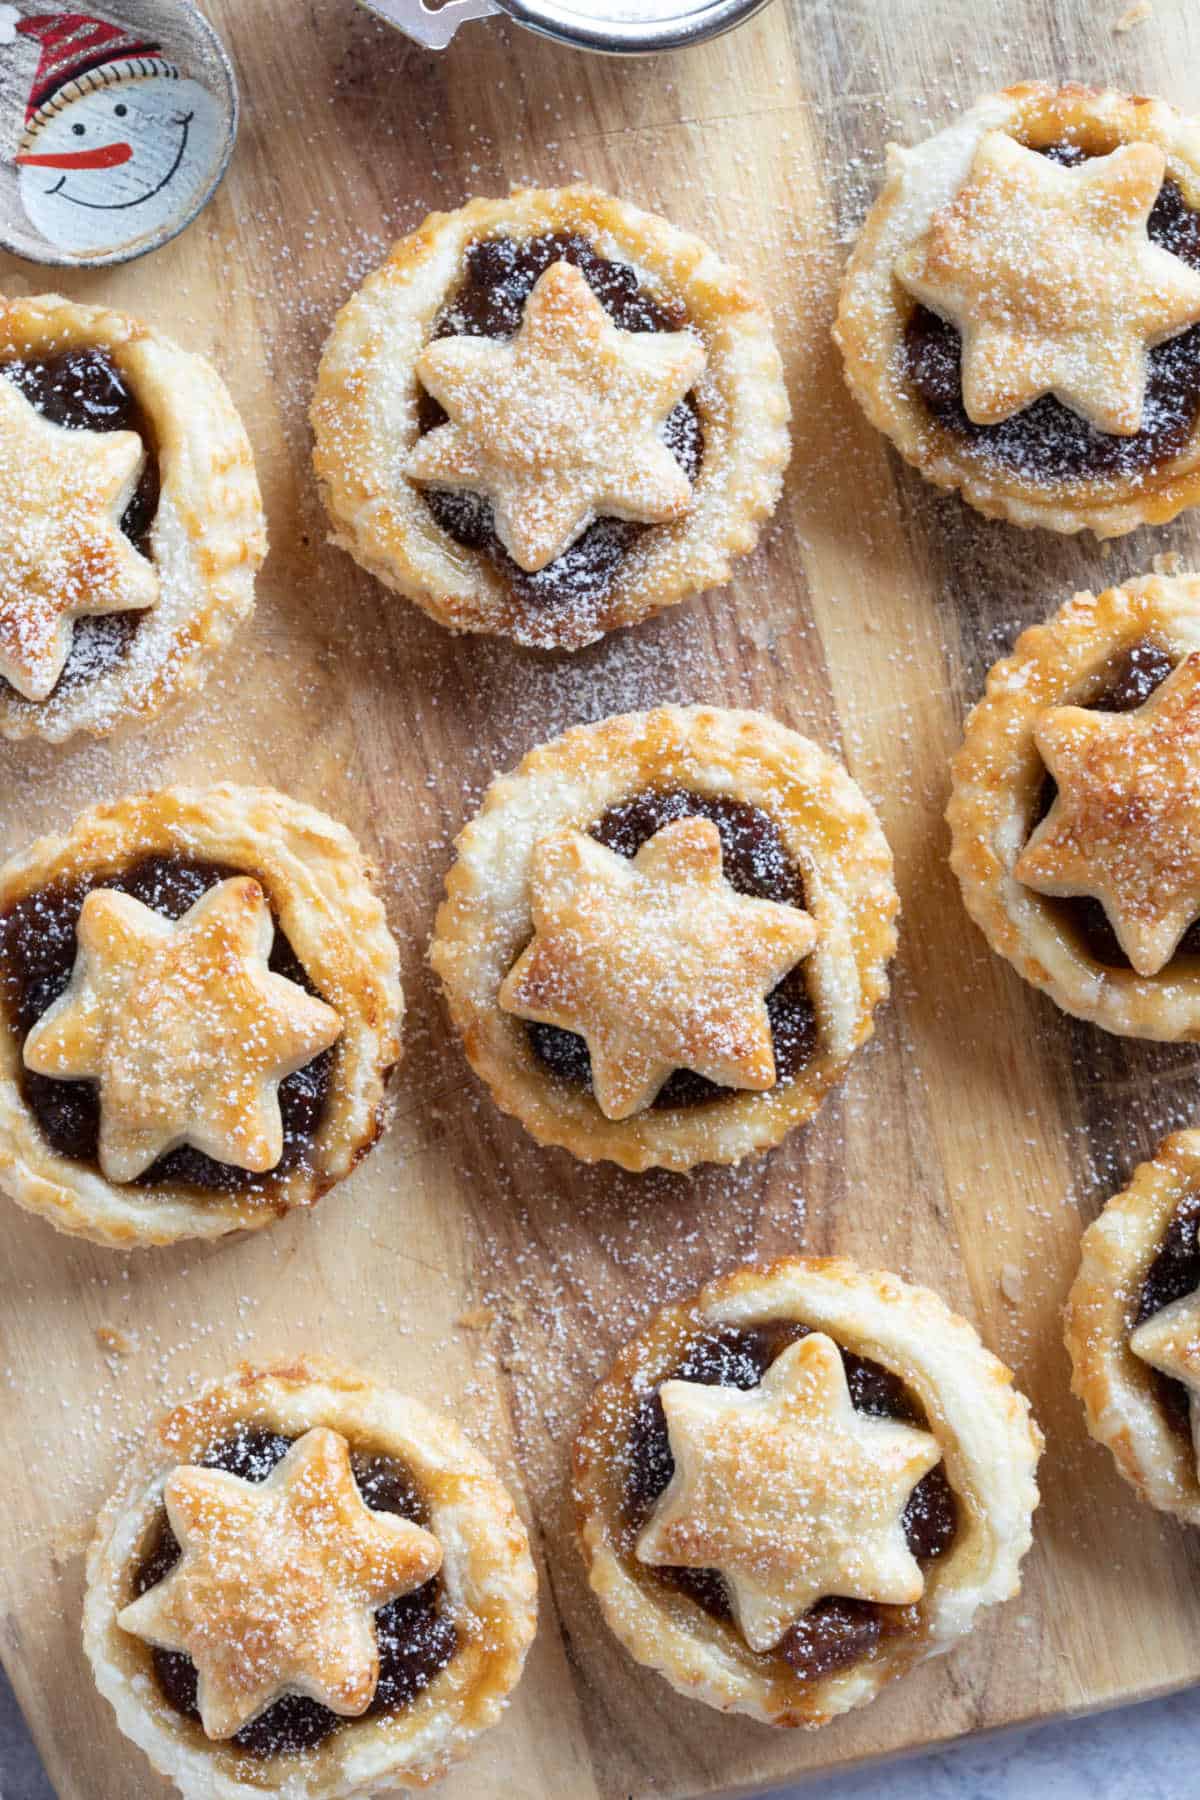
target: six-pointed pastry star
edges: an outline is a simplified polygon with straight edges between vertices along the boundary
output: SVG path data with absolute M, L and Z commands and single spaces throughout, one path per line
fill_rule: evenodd
M 608 1119 L 624 1119 L 647 1108 L 673 1070 L 687 1068 L 725 1087 L 766 1091 L 777 1079 L 766 994 L 816 943 L 816 926 L 807 912 L 738 893 L 723 880 L 720 834 L 711 820 L 693 817 L 664 826 L 629 860 L 570 827 L 541 839 L 532 860 L 531 907 L 535 935 L 500 987 L 500 1006 L 524 1018 L 570 1030 L 587 1040 L 595 1100 Z
M 346 1441 L 335 1431 L 316 1426 L 296 1441 L 264 1483 L 252 1483 L 225 1471 L 185 1465 L 168 1477 L 163 1496 L 168 1520 L 181 1548 L 181 1557 L 168 1576 L 118 1613 L 121 1628 L 163 1649 L 187 1654 L 198 1671 L 197 1703 L 206 1735 L 226 1740 L 287 1692 L 307 1695 L 341 1716 L 361 1716 L 372 1700 L 378 1682 L 379 1658 L 373 1615 L 380 1607 L 422 1586 L 441 1568 L 442 1550 L 435 1536 L 408 1520 L 367 1509 L 356 1485 Z
M 998 423 L 1050 392 L 1105 434 L 1128 436 L 1141 429 L 1149 348 L 1200 321 L 1200 273 L 1149 239 L 1145 225 L 1164 181 L 1165 154 L 1151 143 L 1130 143 L 1075 167 L 1065 167 L 996 130 L 984 135 L 965 186 L 934 217 L 927 234 L 895 266 L 899 281 L 928 307 L 955 325 L 962 336 L 961 380 L 964 409 L 976 424 Z
M 1034 730 L 1036 746 L 1059 791 L 1050 811 L 1035 831 L 1015 865 L 1017 879 L 1039 892 L 1058 897 L 1091 896 L 1101 902 L 1125 955 L 1138 975 L 1153 976 L 1169 962 L 1187 928 L 1200 914 L 1200 653 L 1190 653 L 1141 707 L 1125 714 L 1108 714 L 1072 706 L 1054 707 L 1041 715 Z
M 419 483 L 483 494 L 492 501 L 496 534 L 518 564 L 531 573 L 554 561 L 599 515 L 660 524 L 680 518 L 691 506 L 692 485 L 662 436 L 662 424 L 704 370 L 705 350 L 691 331 L 630 333 L 616 328 L 576 267 L 560 260 L 542 273 L 527 301 L 520 330 L 510 342 L 460 334 L 429 343 L 416 364 L 418 378 L 451 419 L 421 438 L 409 456 L 406 473 Z
M 335 1010 L 267 967 L 275 928 L 262 888 L 251 876 L 227 878 L 204 894 L 178 921 L 168 920 L 125 893 L 101 888 L 87 894 L 77 924 L 77 955 L 69 985 L 28 1034 L 22 1055 L 29 1070 L 59 1079 L 89 1079 L 98 1083 L 100 1107 L 99 1162 L 112 1181 L 131 1182 L 162 1155 L 185 1142 L 220 1162 L 261 1173 L 276 1166 L 284 1149 L 277 1083 L 334 1043 L 343 1028 Z
M 676 1471 L 636 1543 L 637 1558 L 651 1566 L 713 1568 L 724 1576 L 739 1629 L 753 1651 L 769 1650 L 817 1600 L 837 1596 L 905 1606 L 921 1599 L 925 1578 L 907 1545 L 902 1514 L 914 1486 L 942 1457 L 935 1437 L 908 1424 L 858 1413 L 852 1405 L 839 1348 L 827 1335 L 814 1332 L 789 1346 L 769 1367 L 758 1387 L 745 1391 L 672 1379 L 659 1389 Z
M 1184 1386 L 1188 1393 L 1190 1417 L 1198 1467 L 1200 1472 L 1200 1289 L 1176 1300 L 1149 1318 L 1130 1335 L 1130 1347 L 1137 1356 L 1154 1368 Z
M 159 581 L 152 564 L 136 550 L 120 529 L 120 520 L 140 476 L 146 453 L 136 432 L 105 433 L 68 429 L 43 418 L 10 380 L 0 378 L 0 675 L 29 700 L 44 700 L 55 687 L 70 652 L 75 618 L 150 608 L 158 599 Z

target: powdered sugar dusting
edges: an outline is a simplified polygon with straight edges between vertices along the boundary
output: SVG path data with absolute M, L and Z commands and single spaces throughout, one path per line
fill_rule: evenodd
M 655 1783 L 697 1788 L 719 1761 L 732 1783 L 772 1778 L 829 1751 L 793 1732 L 770 1740 L 674 1707 L 610 1644 L 583 1590 L 568 1527 L 566 1449 L 591 1383 L 652 1309 L 742 1261 L 799 1249 L 847 1252 L 933 1284 L 981 1323 L 1052 1427 L 1043 1555 L 1068 1544 L 1082 1603 L 1101 1604 L 1096 1543 L 1147 1650 L 1150 1682 L 1174 1555 L 1086 1445 L 1056 1335 L 1079 1227 L 1167 1130 L 1194 1120 L 1196 1048 L 1112 1041 L 1061 1016 L 993 958 L 961 912 L 939 820 L 962 713 L 994 658 L 1068 592 L 1140 570 L 1154 549 L 1200 549 L 1186 521 L 1098 560 L 1093 548 L 991 525 L 895 466 L 846 397 L 828 335 L 836 277 L 892 136 L 911 142 L 1023 66 L 1141 82 L 1163 72 L 1156 25 L 1119 40 L 1074 9 L 1057 17 L 1055 53 L 1009 9 L 984 5 L 960 33 L 930 34 L 927 5 L 877 11 L 818 4 L 795 32 L 779 6 L 710 50 L 624 70 L 567 56 L 503 26 L 482 25 L 446 59 L 425 58 L 351 7 L 324 8 L 319 35 L 269 50 L 251 17 L 227 15 L 246 100 L 242 144 L 223 195 L 175 246 L 106 279 L 105 294 L 155 318 L 224 367 L 255 441 L 274 533 L 255 620 L 217 667 L 203 697 L 112 743 L 0 749 L 5 852 L 99 800 L 176 779 L 270 781 L 345 818 L 375 858 L 402 947 L 409 1011 L 395 1125 L 368 1163 L 318 1207 L 250 1240 L 128 1257 L 53 1238 L 44 1223 L 9 1210 L 0 1313 L 0 1385 L 28 1483 L 6 1513 L 5 1602 L 20 1617 L 31 1690 L 89 1692 L 77 1650 L 79 1558 L 93 1515 L 163 1405 L 239 1358 L 316 1349 L 362 1365 L 454 1413 L 497 1457 L 542 1528 L 544 1645 L 566 1615 L 582 1706 L 627 1792 Z M 320 347 L 336 308 L 424 212 L 506 184 L 583 177 L 658 207 L 743 263 L 774 304 L 799 426 L 784 508 L 730 588 L 569 658 L 450 638 L 326 546 L 303 420 Z M 760 705 L 844 756 L 885 819 L 907 915 L 890 1010 L 815 1123 L 767 1159 L 730 1170 L 635 1178 L 535 1149 L 468 1075 L 422 957 L 452 843 L 493 772 L 574 723 L 668 700 Z M 1065 1638 L 1035 1555 L 1021 1606 L 1000 1610 L 936 1696 L 945 1730 L 1006 1717 L 1015 1684 L 986 1681 L 987 1667 L 1060 1669 Z M 537 1758 L 512 1729 L 503 1750 L 528 1793 L 548 1789 L 572 1708 L 537 1713 Z M 550 1659 L 518 1703 L 522 1719 L 558 1677 Z M 897 1742 L 925 1733 L 899 1704 L 889 1713 Z M 135 1345 L 113 1358 L 93 1338 L 98 1329 Z M 95 1751 L 128 1761 L 106 1722 Z

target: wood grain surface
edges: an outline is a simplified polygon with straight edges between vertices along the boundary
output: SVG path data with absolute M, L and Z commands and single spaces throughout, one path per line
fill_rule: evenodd
M 230 777 L 276 784 L 343 817 L 380 862 L 411 1008 L 396 1127 L 364 1167 L 317 1209 L 249 1240 L 125 1257 L 65 1240 L 5 1204 L 0 1282 L 0 1647 L 63 1800 L 157 1800 L 164 1793 L 94 1694 L 78 1645 L 82 1549 L 132 1441 L 165 1402 L 241 1357 L 311 1348 L 354 1361 L 456 1414 L 499 1461 L 530 1520 L 541 1576 L 541 1631 L 511 1712 L 445 1789 L 449 1799 L 725 1795 L 977 1729 L 1125 1700 L 1200 1679 L 1200 1556 L 1183 1528 L 1138 1506 L 1082 1430 L 1058 1327 L 1081 1227 L 1166 1129 L 1195 1119 L 1197 1050 L 1124 1043 L 1070 1022 L 990 954 L 967 920 L 946 863 L 946 765 L 988 663 L 1074 587 L 1105 585 L 1169 550 L 1200 558 L 1200 529 L 1185 523 L 1102 550 L 985 522 L 900 467 L 847 400 L 828 332 L 838 271 L 891 139 L 923 135 L 980 92 L 1029 75 L 1107 80 L 1200 110 L 1200 13 L 1193 0 L 1158 0 L 1145 23 L 1117 31 L 1125 0 L 778 0 L 743 30 L 703 49 L 634 65 L 585 58 L 498 23 L 467 26 L 447 54 L 426 56 L 342 0 L 213 0 L 243 85 L 243 132 L 217 201 L 181 239 L 142 263 L 62 283 L 80 298 L 127 306 L 217 360 L 242 407 L 259 457 L 273 540 L 257 614 L 201 697 L 121 744 L 0 751 L 4 851 L 98 799 L 169 780 Z M 317 358 L 334 310 L 396 234 L 472 193 L 582 177 L 619 191 L 710 237 L 770 293 L 795 401 L 795 455 L 777 525 L 734 585 L 570 659 L 448 636 L 324 545 L 304 415 Z M 742 1171 L 637 1179 L 538 1149 L 481 1094 L 451 1038 L 423 959 L 450 843 L 492 771 L 573 722 L 670 698 L 760 706 L 840 752 L 876 802 L 895 850 L 905 915 L 892 999 L 872 1045 L 809 1130 Z M 848 1253 L 933 1284 L 1012 1362 L 1049 1438 L 1037 1535 L 1022 1598 L 986 1617 L 969 1644 L 897 1685 L 866 1711 L 813 1735 L 777 1733 L 700 1710 L 625 1658 L 590 1604 L 571 1539 L 565 1475 L 569 1436 L 594 1378 L 652 1306 L 743 1260 L 797 1248 Z M 12 264 L 11 286 L 36 291 L 39 271 Z M 127 1336 L 126 1355 L 104 1350 L 104 1330 Z

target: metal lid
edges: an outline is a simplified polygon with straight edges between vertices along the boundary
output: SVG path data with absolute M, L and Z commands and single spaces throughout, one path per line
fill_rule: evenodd
M 234 74 L 218 37 L 190 0 L 117 0 L 119 11 L 92 12 L 81 0 L 0 0 L 0 246 L 41 264 L 90 267 L 122 262 L 154 249 L 179 233 L 208 201 L 225 171 L 236 135 L 238 106 Z
M 646 54 L 698 43 L 738 25 L 765 6 L 769 0 L 446 0 L 434 7 L 423 0 L 359 0 L 362 5 L 429 48 L 444 48 L 463 21 L 502 13 L 534 31 L 574 46 L 611 54 Z
M 497 0 L 503 10 L 520 23 L 542 33 L 596 51 L 621 54 L 649 53 L 695 44 L 729 29 L 758 12 L 768 0 Z

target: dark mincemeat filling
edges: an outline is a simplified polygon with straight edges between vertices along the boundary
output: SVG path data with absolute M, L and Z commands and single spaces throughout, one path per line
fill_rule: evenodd
M 438 1575 L 414 1592 L 390 1603 L 374 1614 L 380 1663 L 378 1684 L 365 1718 L 401 1711 L 449 1663 L 457 1648 L 457 1628 L 440 1610 L 442 1583 Z M 305 1695 L 287 1694 L 241 1729 L 230 1742 L 239 1750 L 262 1758 L 312 1750 L 340 1727 L 353 1723 Z M 365 1505 L 375 1511 L 395 1514 L 428 1528 L 428 1514 L 414 1481 L 403 1465 L 388 1458 L 352 1452 L 352 1468 Z M 264 1482 L 295 1440 L 260 1428 L 240 1425 L 235 1435 L 200 1460 L 200 1466 L 222 1469 L 251 1482 Z M 187 1654 L 153 1648 L 152 1662 L 160 1692 L 173 1710 L 199 1723 L 196 1668 Z M 180 1548 L 164 1512 L 132 1583 L 138 1597 L 161 1581 L 179 1561 Z
M 519 328 L 526 301 L 540 275 L 554 262 L 562 259 L 578 267 L 618 328 L 635 332 L 676 332 L 688 324 L 683 306 L 661 303 L 640 288 L 635 270 L 600 256 L 585 237 L 560 233 L 542 235 L 521 245 L 505 237 L 478 241 L 468 248 L 464 281 L 439 318 L 432 336 L 473 335 L 498 338 L 513 336 Z M 598 519 L 558 559 L 540 571 L 528 574 L 510 557 L 495 534 L 490 503 L 474 494 L 427 488 L 423 494 L 438 525 L 460 545 L 486 554 L 522 605 L 549 607 L 598 603 L 606 593 L 629 549 L 650 526 L 614 519 Z M 663 429 L 668 445 L 693 485 L 699 476 L 704 452 L 703 430 L 695 400 L 690 394 L 673 410 Z M 421 394 L 418 425 L 421 436 L 446 421 L 447 415 L 431 395 Z
M 124 872 L 48 887 L 27 897 L 0 916 L 0 1002 L 11 1027 L 21 1041 L 68 985 L 76 955 L 76 926 L 85 897 L 96 886 L 127 893 L 166 918 L 179 919 L 211 886 L 246 871 L 216 864 L 155 856 L 143 859 Z M 136 1185 L 180 1184 L 208 1191 L 269 1194 L 273 1180 L 305 1163 L 322 1120 L 337 1046 L 281 1080 L 278 1090 L 284 1141 L 282 1158 L 273 1170 L 260 1174 L 223 1164 L 186 1145 L 168 1153 L 138 1178 Z M 95 1082 L 65 1081 L 35 1074 L 22 1066 L 19 1077 L 24 1098 L 53 1152 L 96 1166 L 101 1107 Z M 277 922 L 268 966 L 312 995 L 318 993 Z
M 782 1661 L 793 1676 L 813 1681 L 869 1657 L 883 1640 L 916 1626 L 917 1609 L 831 1596 L 814 1605 L 764 1658 Z M 760 1384 L 764 1373 L 787 1346 L 809 1333 L 809 1326 L 782 1322 L 702 1337 L 693 1343 L 669 1378 L 748 1390 Z M 675 1470 L 663 1408 L 657 1391 L 641 1403 L 630 1434 L 624 1496 L 624 1541 L 630 1551 Z M 957 1503 L 942 1464 L 938 1464 L 915 1486 L 902 1516 L 910 1553 L 924 1565 L 947 1553 L 957 1532 Z M 842 1349 L 851 1400 L 858 1411 L 927 1428 L 926 1414 L 898 1377 L 880 1365 Z M 713 1616 L 727 1622 L 733 1618 L 726 1585 L 718 1571 L 681 1568 L 646 1568 L 646 1574 L 682 1591 Z
M 1200 1193 L 1192 1193 L 1182 1201 L 1158 1248 L 1143 1282 L 1132 1327 L 1136 1329 L 1173 1302 L 1200 1288 Z M 1157 1370 L 1150 1370 L 1165 1417 L 1173 1429 L 1189 1444 L 1192 1440 L 1189 1393 L 1183 1384 Z
M 785 848 L 778 826 L 760 809 L 743 801 L 673 789 L 648 790 L 610 808 L 589 830 L 592 838 L 630 859 L 663 825 L 697 815 L 715 822 L 721 837 L 724 877 L 737 892 L 799 908 L 806 905 L 802 877 Z M 800 962 L 767 997 L 778 1083 L 791 1080 L 817 1051 L 817 1024 Z M 554 1026 L 531 1023 L 527 1028 L 534 1052 L 555 1077 L 574 1086 L 591 1087 L 590 1059 L 584 1038 Z M 677 1070 L 664 1085 L 652 1105 L 658 1110 L 692 1107 L 726 1096 L 730 1091 L 688 1070 Z
M 120 523 L 124 534 L 141 554 L 150 557 L 150 530 L 158 508 L 160 493 L 160 471 L 153 426 L 107 352 L 96 349 L 71 351 L 43 361 L 17 361 L 0 364 L 0 373 L 15 384 L 42 416 L 63 427 L 103 432 L 130 430 L 138 434 L 147 452 L 140 480 Z M 96 677 L 125 656 L 146 614 L 140 610 L 79 618 L 73 624 L 72 648 L 55 689 L 56 693 Z M 0 691 L 12 689 L 0 676 Z
M 1122 714 L 1139 708 L 1171 674 L 1175 662 L 1163 647 L 1147 639 L 1124 651 L 1114 663 L 1104 689 L 1095 697 L 1083 702 L 1089 710 Z M 1069 924 L 1089 955 L 1104 967 L 1128 971 L 1132 967 L 1121 947 L 1102 904 L 1090 895 L 1063 899 L 1045 897 L 1045 904 Z M 1031 831 L 1046 817 L 1057 795 L 1056 785 L 1048 772 L 1040 791 Z M 1175 953 L 1175 958 L 1200 957 L 1200 920 L 1189 926 Z
M 1188 446 L 1200 412 L 1200 324 L 1151 349 L 1142 430 L 1130 437 L 1104 435 L 1050 394 L 999 424 L 982 426 L 970 421 L 961 402 L 961 338 L 955 327 L 918 303 L 905 330 L 905 358 L 908 377 L 935 420 L 967 443 L 972 451 L 1035 482 L 1136 476 L 1168 462 Z M 1189 207 L 1177 183 L 1165 180 L 1147 223 L 1148 237 L 1192 267 L 1200 270 L 1200 214 Z M 1042 152 L 1069 167 L 1088 159 L 1080 146 L 1062 142 Z

